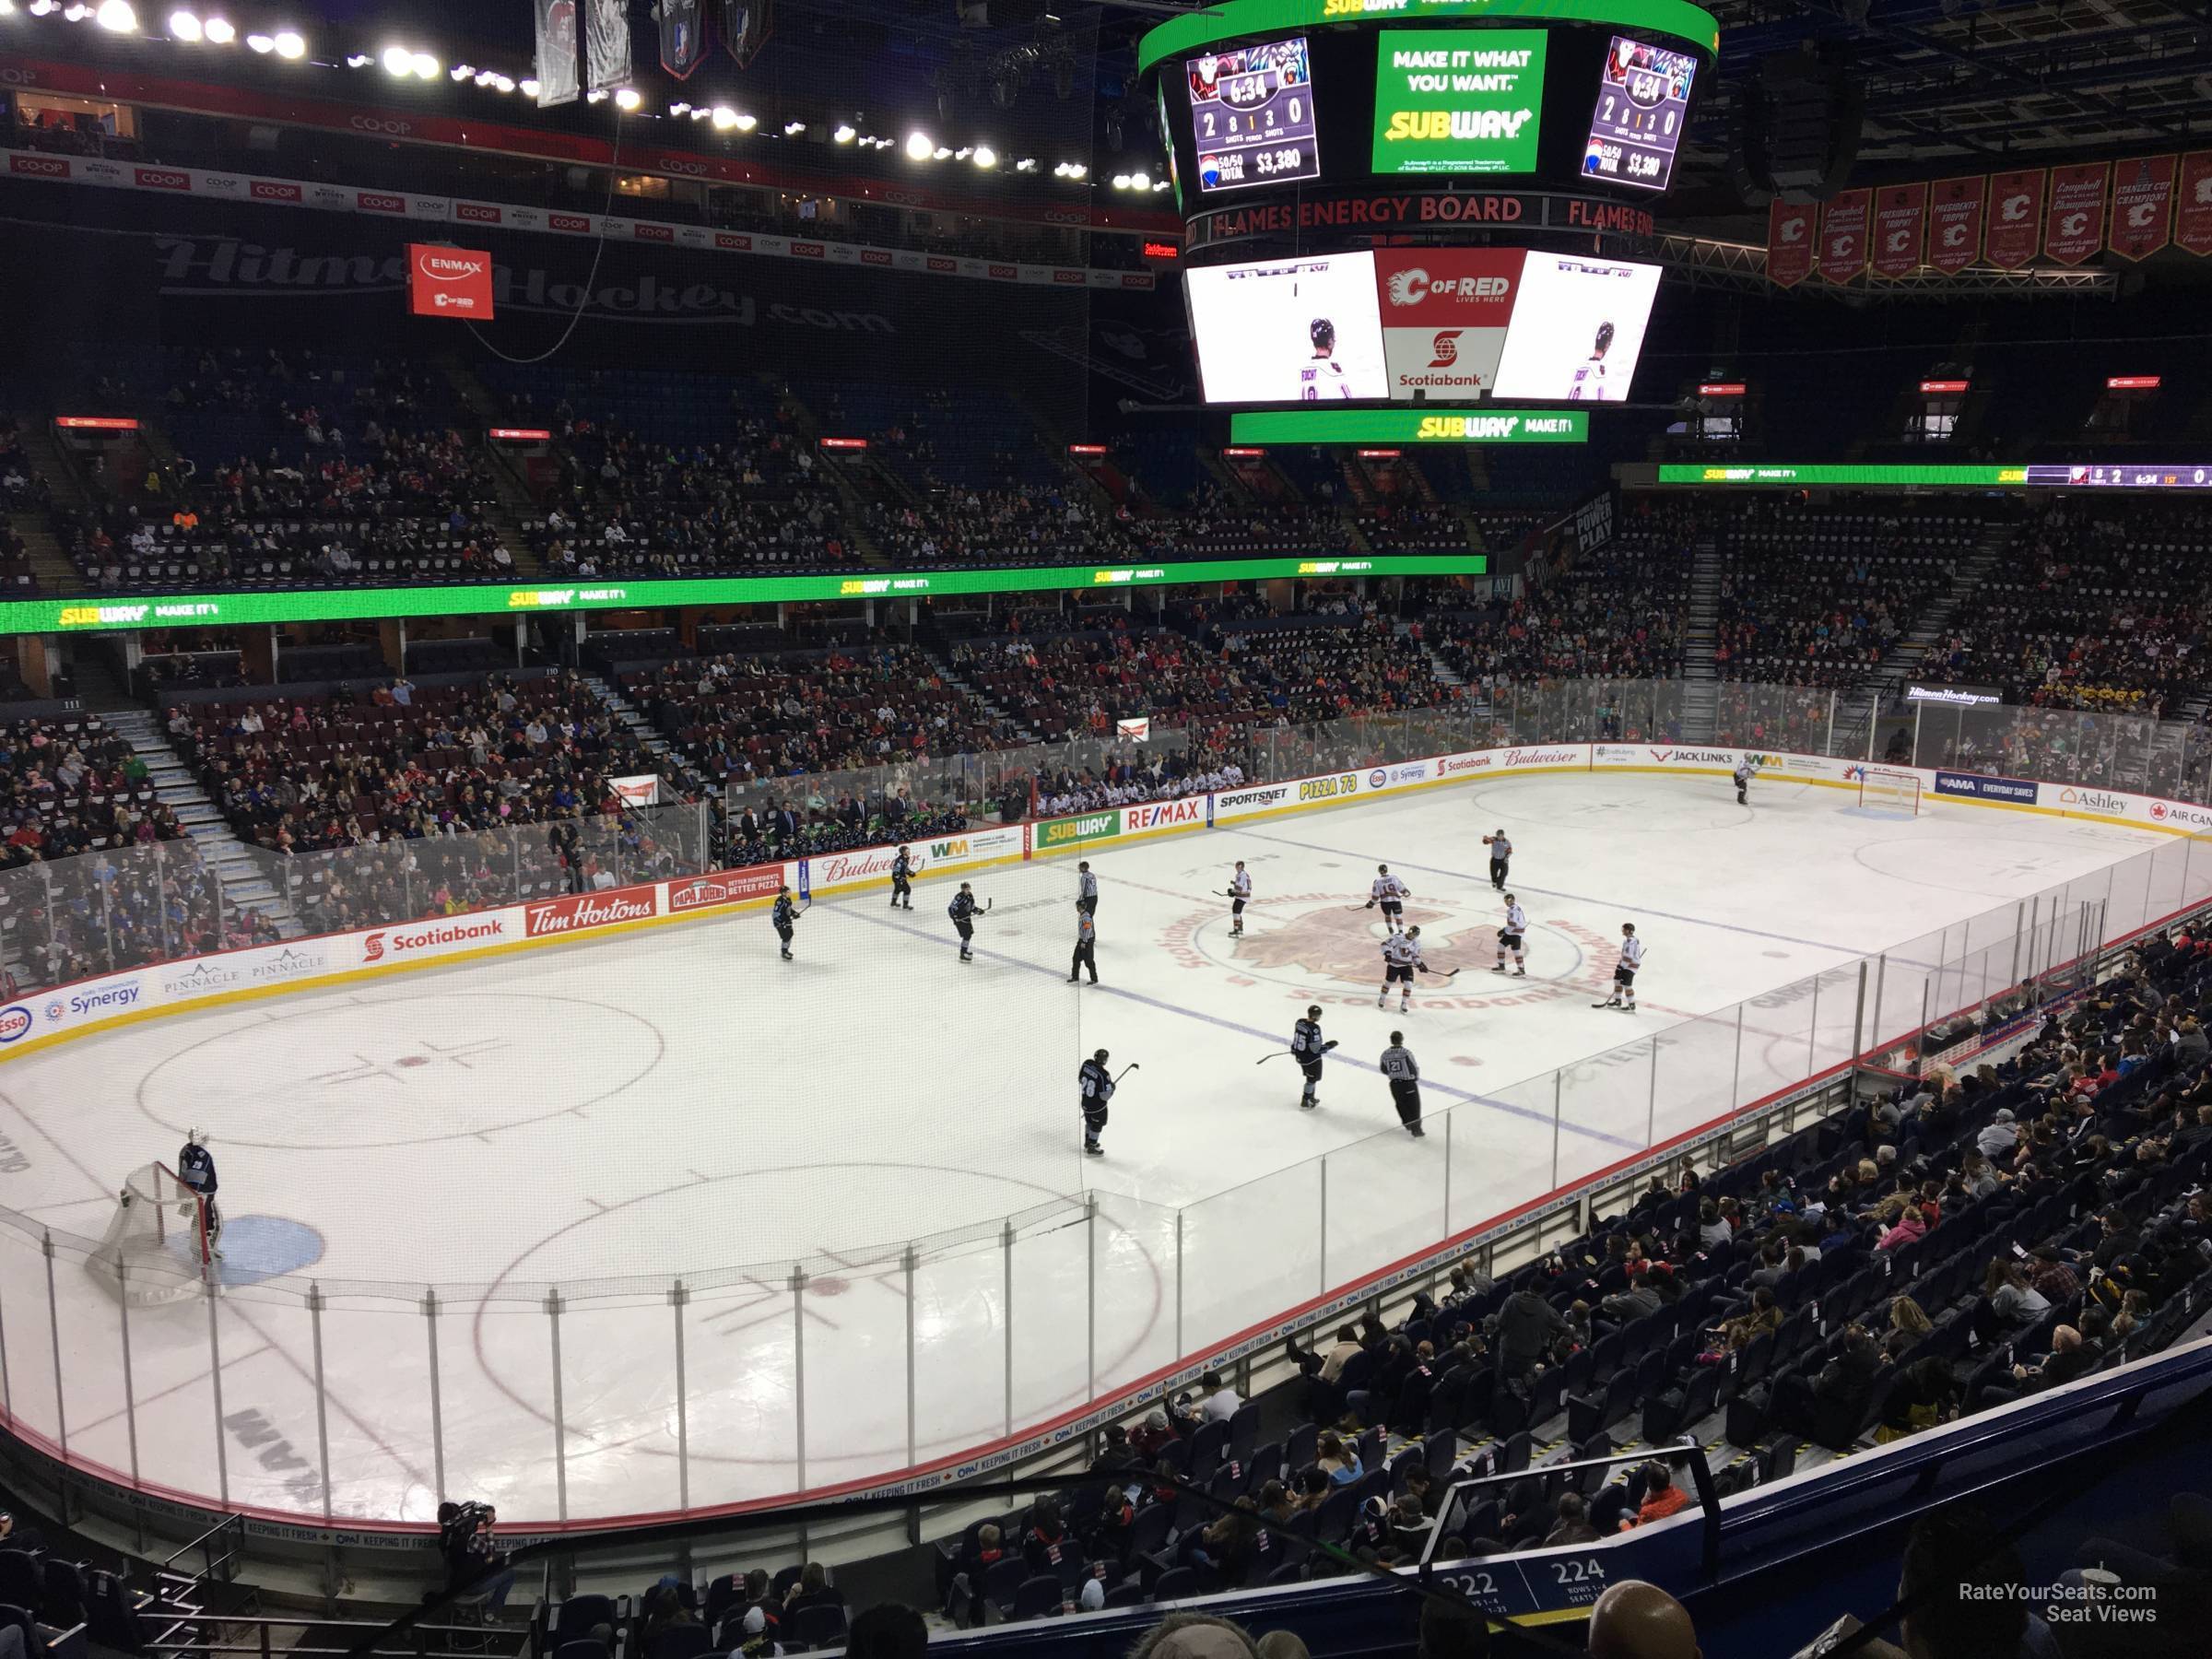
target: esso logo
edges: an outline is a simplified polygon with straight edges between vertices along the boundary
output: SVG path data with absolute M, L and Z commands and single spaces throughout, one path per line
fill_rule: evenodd
M 16 1005 L 0 1011 L 0 1044 L 12 1043 L 29 1033 L 32 1027 L 33 1019 L 30 1010 L 20 1005 Z
M 394 135 L 407 135 L 416 129 L 411 122 L 395 118 L 382 118 L 357 114 L 350 118 L 349 125 L 353 130 Z

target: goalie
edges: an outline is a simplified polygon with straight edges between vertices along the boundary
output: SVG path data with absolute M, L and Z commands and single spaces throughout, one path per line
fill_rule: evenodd
M 217 1260 L 223 1257 L 218 1244 L 223 1224 L 216 1200 L 218 1182 L 215 1161 L 196 1129 L 191 1129 L 177 1159 L 177 1177 L 199 1197 L 203 1210 L 205 1231 L 209 1252 Z

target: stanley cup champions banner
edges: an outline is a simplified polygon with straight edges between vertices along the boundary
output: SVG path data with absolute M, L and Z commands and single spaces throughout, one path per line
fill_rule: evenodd
M 664 71 L 676 79 L 687 79 L 706 57 L 706 0 L 658 0 L 660 59 Z
M 535 29 L 535 69 L 540 90 L 537 100 L 541 109 L 573 102 L 579 97 L 577 0 L 532 0 Z
M 627 0 L 582 0 L 586 11 L 585 51 L 588 89 L 611 91 L 628 85 L 634 76 Z

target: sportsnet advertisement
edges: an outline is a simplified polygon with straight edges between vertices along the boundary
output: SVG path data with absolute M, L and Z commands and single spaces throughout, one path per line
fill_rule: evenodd
M 1380 251 L 1373 256 L 1382 300 L 1382 340 L 1389 396 L 1402 401 L 1417 396 L 1473 399 L 1496 386 L 1500 360 L 1505 349 L 1524 255 L 1523 250 L 1459 250 Z
M 1378 309 L 1374 253 L 1358 253 L 1187 270 L 1182 280 L 1205 397 L 1208 403 L 1324 403 L 1384 397 L 1387 389 L 1382 326 Z

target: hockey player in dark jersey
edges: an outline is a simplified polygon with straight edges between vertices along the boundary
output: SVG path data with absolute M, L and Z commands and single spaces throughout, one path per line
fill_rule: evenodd
M 1305 1017 L 1296 1022 L 1290 1045 L 1290 1053 L 1300 1060 L 1304 1078 L 1304 1086 L 1300 1104 L 1302 1110 L 1313 1110 L 1317 1105 L 1317 1090 L 1322 1073 L 1324 1054 L 1337 1045 L 1335 1041 L 1324 1040 L 1319 1023 L 1323 1011 L 1319 1004 L 1308 1006 Z
M 891 867 L 890 876 L 892 891 L 890 902 L 891 908 L 902 908 L 911 912 L 912 908 L 911 882 L 915 867 L 908 846 L 902 843 L 898 849 Z
M 218 1242 L 223 1222 L 215 1198 L 219 1183 L 214 1159 L 195 1129 L 190 1129 L 177 1158 L 177 1175 L 201 1200 L 206 1236 L 211 1253 L 218 1258 L 221 1257 Z
M 1085 1128 L 1085 1150 L 1088 1155 L 1103 1156 L 1100 1136 L 1108 1121 L 1108 1104 L 1116 1086 L 1107 1069 L 1109 1051 L 1101 1047 L 1080 1067 L 1078 1076 L 1080 1104 Z
M 798 910 L 788 887 L 781 888 L 771 911 L 771 920 L 780 941 L 781 959 L 787 961 L 794 959 L 791 947 L 794 936 Z
M 960 940 L 959 960 L 972 961 L 971 942 L 974 931 L 972 918 L 979 913 L 979 907 L 970 883 L 962 882 L 958 892 L 948 906 L 948 912 Z

